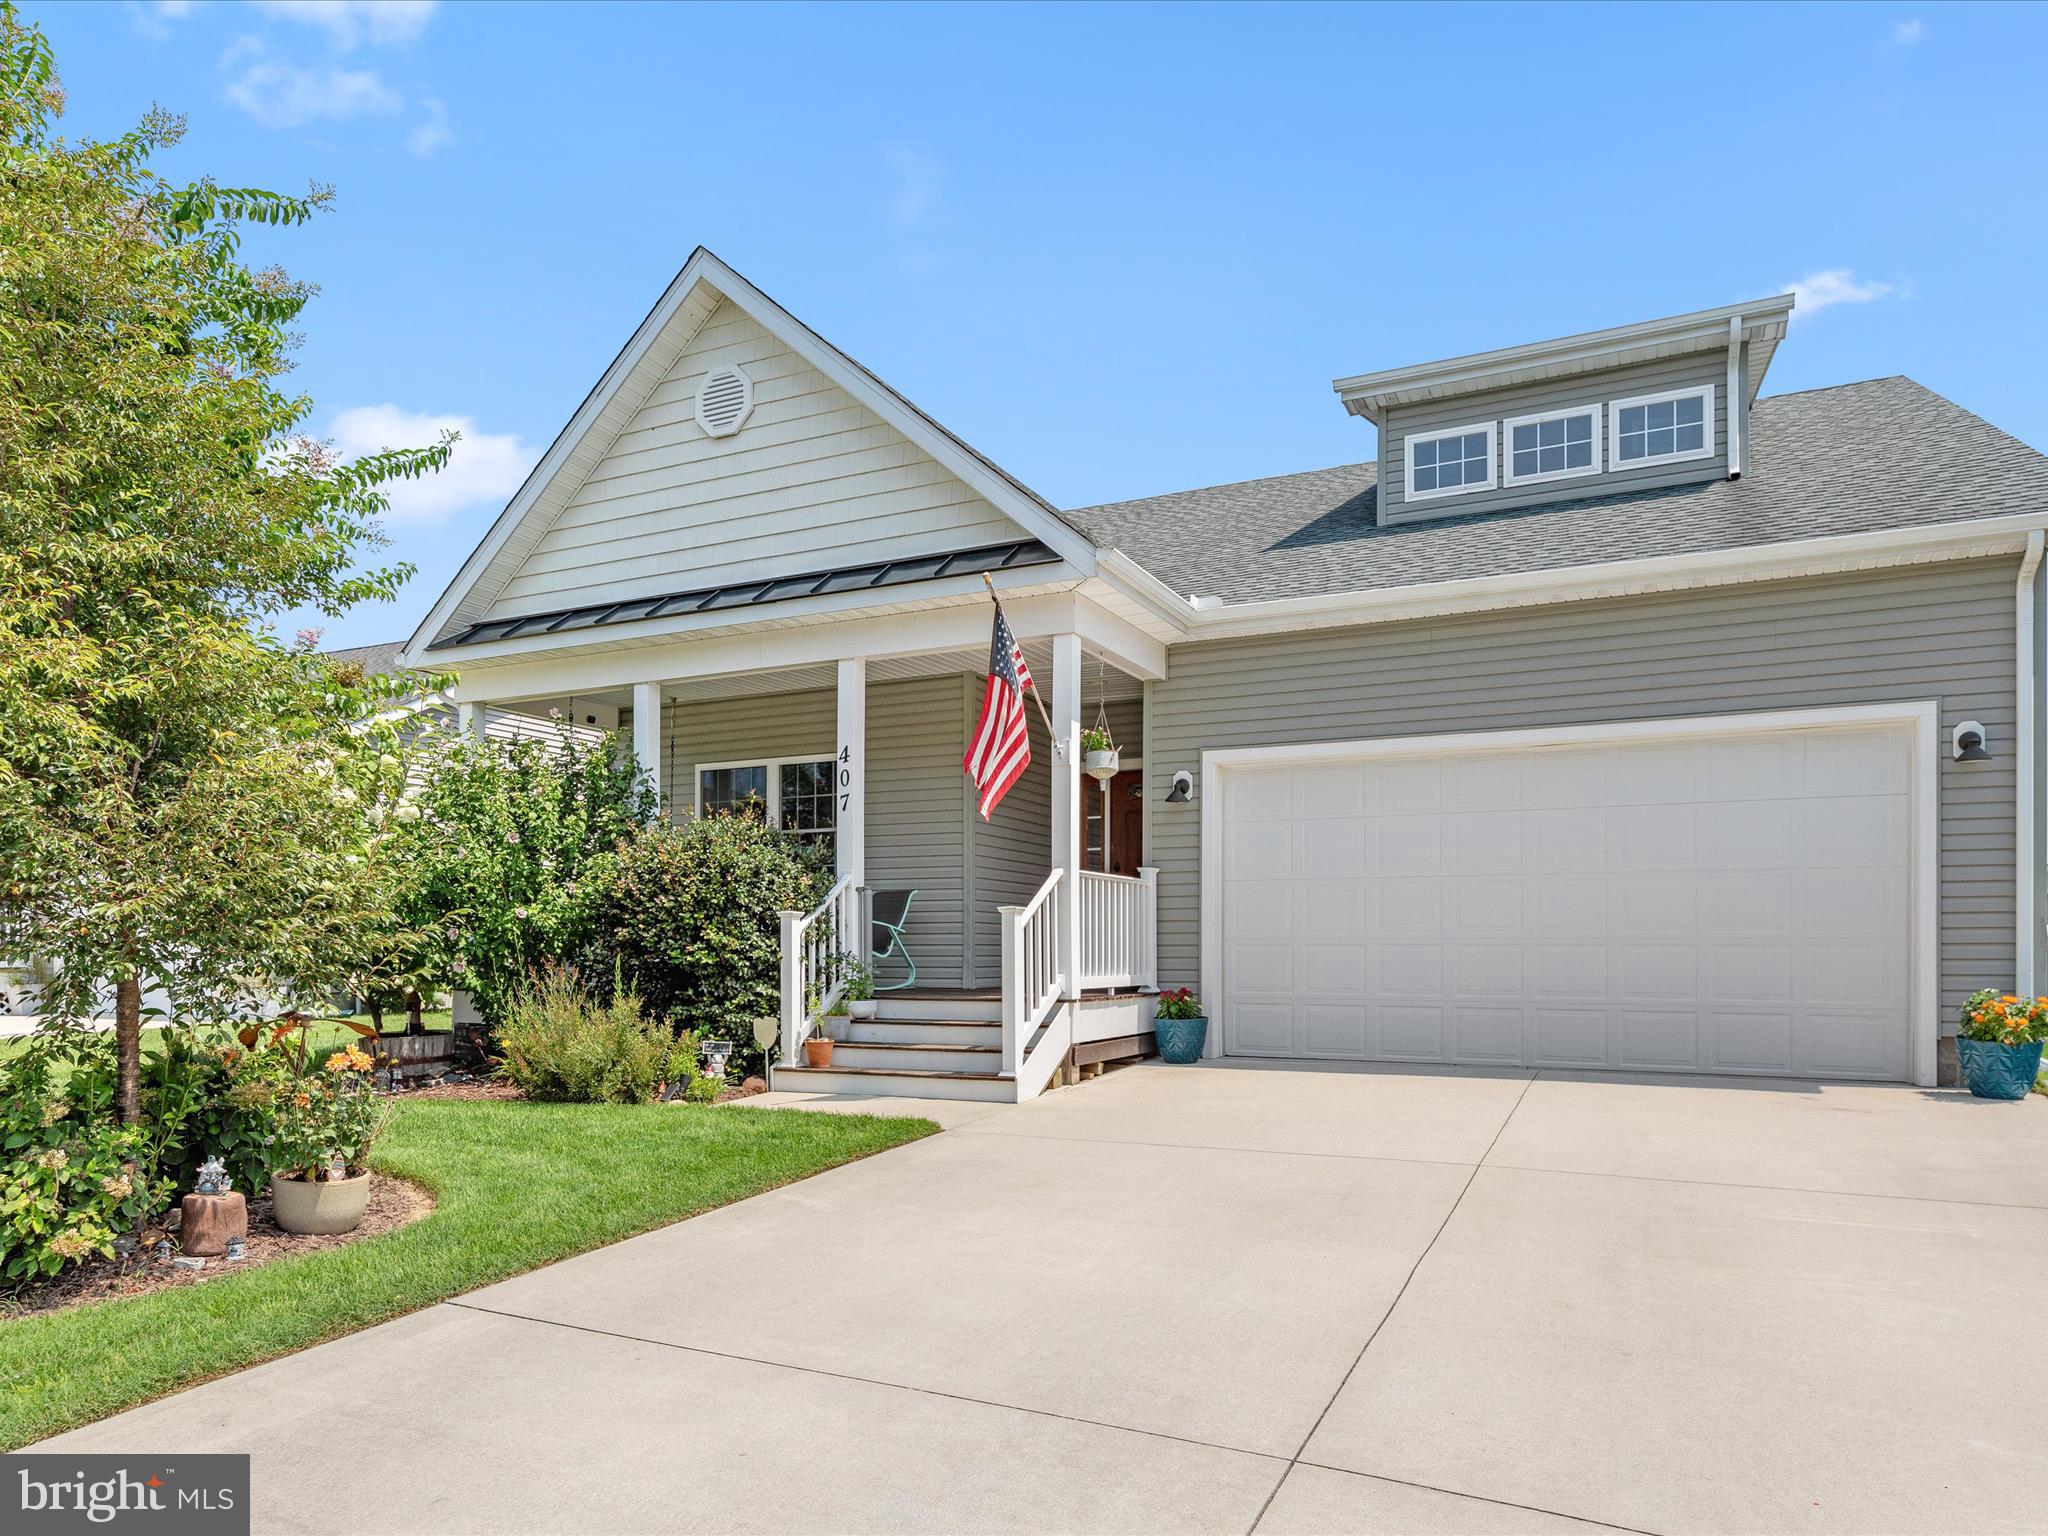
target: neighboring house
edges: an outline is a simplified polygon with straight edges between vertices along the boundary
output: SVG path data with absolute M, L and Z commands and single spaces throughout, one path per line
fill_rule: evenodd
M 1794 301 L 1787 296 L 1335 382 L 1338 404 L 1378 428 L 1372 462 L 1097 507 L 1058 510 L 926 416 L 707 252 L 697 250 L 406 645 L 408 665 L 460 671 L 459 700 L 537 712 L 567 696 L 613 705 L 675 814 L 764 801 L 781 823 L 833 844 L 841 884 L 819 913 L 786 920 L 784 1063 L 795 1062 L 804 985 L 830 985 L 820 934 L 854 932 L 866 896 L 914 887 L 906 938 L 919 976 L 826 1072 L 783 1066 L 783 1085 L 1028 1099 L 1065 1065 L 1142 1045 L 1154 985 L 1195 985 L 1208 1007 L 1212 1054 L 1935 1081 L 1954 1005 L 1977 985 L 2033 990 L 2041 961 L 2040 558 L 2048 510 L 2048 459 L 1903 377 L 1759 399 Z M 1103 791 L 1034 727 L 1033 770 L 985 825 L 959 763 L 981 694 L 990 634 L 989 571 L 1065 742 L 1105 710 L 1127 769 Z
M 394 703 L 382 718 L 407 722 L 399 731 L 409 741 L 414 724 L 446 730 L 480 727 L 488 738 L 507 740 L 534 739 L 555 740 L 565 727 L 574 735 L 587 739 L 618 729 L 619 713 L 615 706 L 596 700 L 568 698 L 551 702 L 548 710 L 532 706 L 522 709 L 485 708 L 473 721 L 462 705 L 437 691 L 408 697 Z M 405 642 L 395 641 L 362 646 L 338 648 L 320 653 L 333 663 L 358 666 L 365 677 L 388 676 L 404 669 Z

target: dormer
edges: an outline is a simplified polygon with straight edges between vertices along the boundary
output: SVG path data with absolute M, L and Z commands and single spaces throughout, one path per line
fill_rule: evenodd
M 1371 420 L 1379 430 L 1379 523 L 1392 525 L 1741 476 L 1745 469 L 1746 417 L 1793 308 L 1792 294 L 1759 301 L 1333 381 L 1347 411 Z

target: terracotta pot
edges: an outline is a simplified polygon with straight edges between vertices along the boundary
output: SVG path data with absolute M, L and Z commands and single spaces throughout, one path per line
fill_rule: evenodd
M 828 1037 L 822 1037 L 814 1035 L 804 1041 L 804 1050 L 806 1063 L 809 1067 L 820 1068 L 829 1067 L 832 1057 L 834 1042 Z
M 273 1204 L 273 1214 L 278 1226 L 288 1232 L 305 1235 L 331 1235 L 355 1230 L 364 1215 L 373 1175 L 367 1172 L 348 1179 L 311 1181 L 273 1177 L 270 1188 Z

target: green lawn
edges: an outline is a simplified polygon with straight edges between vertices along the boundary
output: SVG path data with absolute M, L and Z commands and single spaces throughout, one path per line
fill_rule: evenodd
M 333 1338 L 571 1255 L 664 1225 L 934 1132 L 931 1121 L 728 1107 L 540 1105 L 514 1101 L 439 1101 L 400 1103 L 372 1162 L 434 1190 L 439 1204 L 430 1216 L 384 1236 L 155 1294 L 0 1322 L 0 1451 L 12 1449 L 204 1380 Z

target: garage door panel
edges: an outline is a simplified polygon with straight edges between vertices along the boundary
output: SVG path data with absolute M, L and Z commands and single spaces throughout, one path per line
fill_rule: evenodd
M 1657 1012 L 1624 1009 L 1617 1014 L 1618 1046 L 1615 1063 L 1621 1067 L 1649 1070 L 1696 1070 L 1699 1064 L 1697 1048 L 1698 1018 L 1694 1012 Z
M 1704 940 L 1752 938 L 1782 935 L 1796 931 L 1795 878 L 1791 871 L 1768 873 L 1719 873 L 1703 875 L 1697 885 L 1697 933 Z
M 1797 1070 L 1793 1050 L 1794 1022 L 1790 1012 L 1716 1011 L 1711 1015 L 1710 1058 L 1706 1065 L 1716 1071 L 1787 1073 Z
M 1661 804 L 1645 806 L 1618 807 L 1608 812 L 1608 868 L 1626 871 L 1690 871 L 1698 865 L 1698 808 L 1691 804 Z
M 1382 1004 L 1371 1007 L 1377 1026 L 1376 1055 L 1387 1059 L 1417 1061 L 1439 1061 L 1447 1059 L 1445 1049 L 1445 1008 L 1435 1005 Z
M 1558 1067 L 1604 1067 L 1610 1064 L 1609 1048 L 1610 1016 L 1606 1009 L 1535 1008 L 1530 1011 L 1532 1058 L 1534 1065 Z
M 1455 1059 L 1466 1062 L 1518 1065 L 1524 1060 L 1522 1010 L 1518 1008 L 1460 1006 L 1452 1009 Z
M 1224 1041 L 1231 1052 L 1375 1059 L 1900 1078 L 1908 1073 L 1909 769 L 1903 730 L 1799 730 L 1665 742 L 1433 753 L 1223 774 Z

